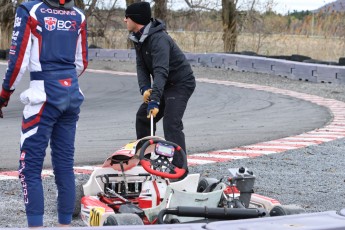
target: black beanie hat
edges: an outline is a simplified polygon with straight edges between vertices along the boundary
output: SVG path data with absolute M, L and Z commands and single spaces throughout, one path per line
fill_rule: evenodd
M 125 16 L 130 18 L 132 20 L 138 24 L 145 25 L 146 25 L 150 22 L 151 16 L 151 11 L 150 4 L 147 2 L 136 2 L 138 3 L 134 3 L 128 6 L 125 12 Z

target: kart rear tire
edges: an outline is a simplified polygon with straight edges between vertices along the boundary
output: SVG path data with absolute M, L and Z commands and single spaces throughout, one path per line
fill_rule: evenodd
M 76 197 L 75 202 L 74 211 L 72 216 L 74 217 L 78 217 L 80 215 L 81 209 L 81 199 L 84 195 L 83 186 L 81 183 L 76 183 Z
M 108 216 L 103 225 L 104 226 L 110 226 L 135 225 L 144 225 L 143 221 L 142 220 L 138 215 L 134 214 L 116 214 L 114 215 Z
M 219 180 L 215 178 L 203 178 L 199 181 L 197 189 L 197 192 L 203 193 L 201 192 L 210 192 L 215 188 L 212 188 L 214 184 L 215 185 L 218 181 L 219 183 Z
M 271 216 L 279 216 L 292 215 L 304 213 L 307 212 L 303 208 L 297 205 L 277 205 L 279 206 L 274 206 L 271 210 L 269 214 Z

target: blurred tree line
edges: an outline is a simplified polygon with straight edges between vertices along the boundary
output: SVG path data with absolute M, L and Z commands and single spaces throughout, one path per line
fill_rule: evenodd
M 294 11 L 286 15 L 277 14 L 274 10 L 274 0 L 267 0 L 264 2 L 257 0 L 248 0 L 240 5 L 239 0 L 184 0 L 188 8 L 181 10 L 173 10 L 167 7 L 169 2 L 174 3 L 172 0 L 150 0 L 153 11 L 153 17 L 161 19 L 166 22 L 168 31 L 204 31 L 209 33 L 216 32 L 223 32 L 224 52 L 232 52 L 236 50 L 236 44 L 238 35 L 242 33 L 248 33 L 257 36 L 257 50 L 259 50 L 261 41 L 271 34 L 280 34 L 318 36 L 337 37 L 345 37 L 345 12 L 340 12 L 323 10 L 318 12 L 302 11 Z M 111 32 L 121 30 L 125 31 L 126 27 L 123 21 L 124 15 L 124 9 L 120 8 L 118 0 L 75 0 L 75 5 L 84 10 L 88 21 L 88 31 L 90 44 L 96 44 L 98 39 L 104 39 L 104 48 L 112 48 L 115 42 L 119 42 L 110 36 Z M 11 38 L 16 7 L 24 1 L 22 0 L 0 0 L 0 49 L 7 49 L 10 45 Z M 126 5 L 132 4 L 141 0 L 126 0 Z M 129 42 L 126 47 L 132 47 Z

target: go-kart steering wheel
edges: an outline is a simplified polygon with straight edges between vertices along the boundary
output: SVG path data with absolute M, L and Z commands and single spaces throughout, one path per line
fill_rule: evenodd
M 139 157 L 140 163 L 145 170 L 150 174 L 162 177 L 162 178 L 175 179 L 181 178 L 187 171 L 187 158 L 185 153 L 183 149 L 178 145 L 174 143 L 168 141 L 157 139 L 158 140 L 150 139 L 143 144 L 141 148 Z M 177 151 L 182 156 L 183 160 L 183 164 L 182 169 L 172 164 L 171 159 L 172 161 L 172 155 L 170 156 L 162 154 L 157 154 L 154 159 L 149 158 L 145 158 L 145 151 L 149 146 L 157 143 L 174 147 L 174 155 Z M 156 153 L 156 147 L 155 150 Z

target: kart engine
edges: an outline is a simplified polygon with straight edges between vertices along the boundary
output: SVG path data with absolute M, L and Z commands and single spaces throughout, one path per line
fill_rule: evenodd
M 231 175 L 229 179 L 229 182 L 236 186 L 237 188 L 240 192 L 239 200 L 243 203 L 245 208 L 248 208 L 250 203 L 251 198 L 251 194 L 254 193 L 253 186 L 254 188 L 255 177 L 252 171 L 250 171 L 243 167 L 242 167 L 238 169 L 232 168 L 228 169 Z

